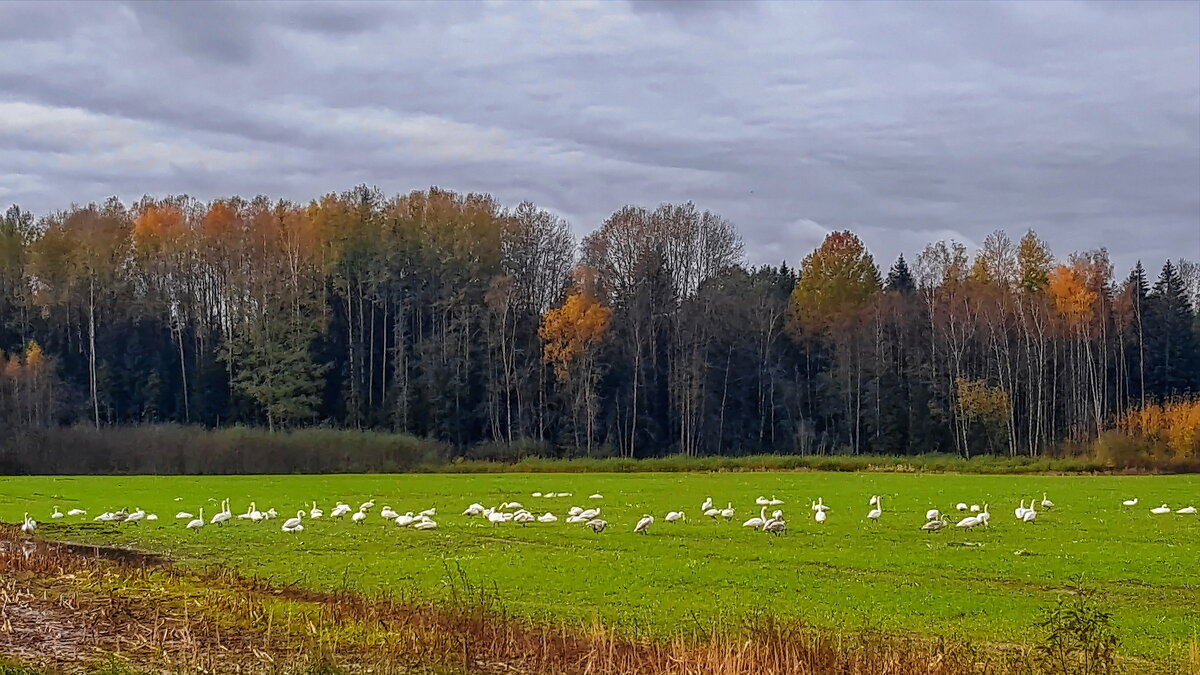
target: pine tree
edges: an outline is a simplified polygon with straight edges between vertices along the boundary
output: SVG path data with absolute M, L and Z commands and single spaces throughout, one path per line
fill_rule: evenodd
M 886 280 L 885 289 L 889 291 L 895 291 L 907 294 L 915 290 L 915 283 L 902 253 L 898 258 L 895 264 L 891 267 Z
M 1200 348 L 1194 328 L 1194 314 L 1176 267 L 1168 259 L 1147 298 L 1146 345 L 1147 391 L 1161 398 L 1200 390 L 1200 384 L 1197 380 L 1200 372 Z

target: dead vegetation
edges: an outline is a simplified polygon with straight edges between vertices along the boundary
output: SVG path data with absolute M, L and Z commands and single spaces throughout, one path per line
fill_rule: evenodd
M 1024 650 L 979 652 L 960 644 L 876 634 L 839 635 L 765 617 L 749 618 L 739 626 L 696 639 L 645 642 L 611 634 L 599 625 L 576 627 L 537 624 L 508 615 L 489 594 L 462 582 L 452 603 L 433 604 L 369 598 L 351 593 L 318 593 L 241 577 L 224 570 L 196 573 L 175 568 L 162 561 L 113 550 L 65 545 L 23 538 L 15 528 L 0 526 L 0 673 L 5 673 L 4 658 L 49 672 L 141 672 L 200 673 L 453 673 L 755 675 L 838 673 L 843 675 L 926 674 L 944 675 L 1031 672 Z

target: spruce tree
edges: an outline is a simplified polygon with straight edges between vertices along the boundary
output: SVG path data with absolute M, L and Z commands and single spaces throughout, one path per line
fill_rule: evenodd
M 1147 381 L 1147 393 L 1162 398 L 1200 390 L 1200 347 L 1194 327 L 1195 316 L 1176 267 L 1168 259 L 1147 299 L 1145 330 Z
M 887 277 L 885 288 L 889 291 L 897 291 L 903 293 L 908 293 L 915 290 L 915 283 L 911 273 L 902 254 L 901 254 L 890 270 Z

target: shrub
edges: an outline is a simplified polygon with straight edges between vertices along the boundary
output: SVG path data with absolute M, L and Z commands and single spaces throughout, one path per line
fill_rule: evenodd
M 1100 675 L 1114 672 L 1119 639 L 1113 631 L 1110 613 L 1103 611 L 1084 590 L 1077 589 L 1071 596 L 1059 598 L 1055 605 L 1046 612 L 1043 618 L 1037 625 L 1046 631 L 1044 639 L 1038 650 L 1044 668 L 1049 672 L 1064 675 Z

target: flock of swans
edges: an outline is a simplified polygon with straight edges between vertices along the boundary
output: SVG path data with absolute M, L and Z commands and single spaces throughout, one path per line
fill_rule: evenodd
M 537 515 L 516 501 L 505 501 L 492 508 L 474 502 L 462 512 L 462 516 L 483 519 L 495 527 L 509 522 L 522 525 L 558 523 L 559 517 L 549 510 Z M 206 520 L 202 506 L 196 515 L 182 510 L 175 515 L 176 521 L 186 521 L 185 529 L 197 532 L 207 526 L 221 527 L 237 520 L 259 523 L 279 517 L 274 507 L 262 512 L 252 500 L 244 513 L 233 514 L 229 499 L 223 499 L 219 511 Z M 782 500 L 760 496 L 754 502 L 760 509 L 758 515 L 743 521 L 742 527 L 780 536 L 786 532 L 787 524 L 782 509 L 775 509 L 768 515 L 767 508 L 784 505 Z M 415 514 L 411 511 L 402 514 L 386 505 L 379 510 L 379 517 L 399 527 L 425 531 L 437 529 L 436 508 L 431 507 Z M 608 522 L 602 518 L 602 507 L 571 506 L 563 520 L 566 524 L 581 525 L 598 534 L 608 529 Z M 954 527 L 969 531 L 981 525 L 988 528 L 990 519 L 989 504 L 977 505 L 958 502 L 953 510 L 966 514 L 954 523 Z M 137 525 L 143 521 L 157 521 L 158 515 L 138 509 L 123 508 L 117 511 L 107 511 L 95 517 L 94 521 Z M 1036 523 L 1040 511 L 1051 511 L 1055 507 L 1044 492 L 1041 500 L 1022 498 L 1013 515 L 1018 522 L 1029 524 Z M 341 520 L 349 514 L 352 523 L 362 526 L 367 520 L 376 503 L 369 499 L 356 509 L 339 500 L 327 515 L 330 520 Z M 325 518 L 326 514 L 314 501 L 308 510 L 302 509 L 282 523 L 280 530 L 291 535 L 304 532 L 304 522 Z M 709 496 L 700 506 L 700 512 L 710 520 L 727 522 L 735 519 L 736 511 L 731 501 L 719 509 Z M 949 512 L 930 507 L 920 530 L 932 533 L 950 527 Z M 873 494 L 868 501 L 867 523 L 876 524 L 885 516 L 881 496 Z M 823 525 L 829 518 L 830 507 L 819 498 L 809 506 L 815 522 Z M 634 526 L 633 533 L 646 535 L 657 520 L 653 514 L 644 513 Z M 68 517 L 76 518 L 88 516 L 86 510 L 75 508 L 63 513 L 56 505 L 50 518 L 56 520 Z M 667 512 L 662 520 L 669 525 L 687 520 L 683 509 Z M 30 536 L 36 531 L 38 523 L 25 512 L 20 529 Z M 571 493 L 535 493 L 531 497 L 543 499 L 572 497 Z M 1173 510 L 1166 504 L 1148 510 L 1153 515 L 1170 514 Z M 1180 515 L 1196 514 L 1198 509 L 1190 505 L 1173 511 Z M 1123 507 L 1137 507 L 1138 498 L 1121 501 Z M 592 500 L 604 499 L 599 493 L 588 496 Z

